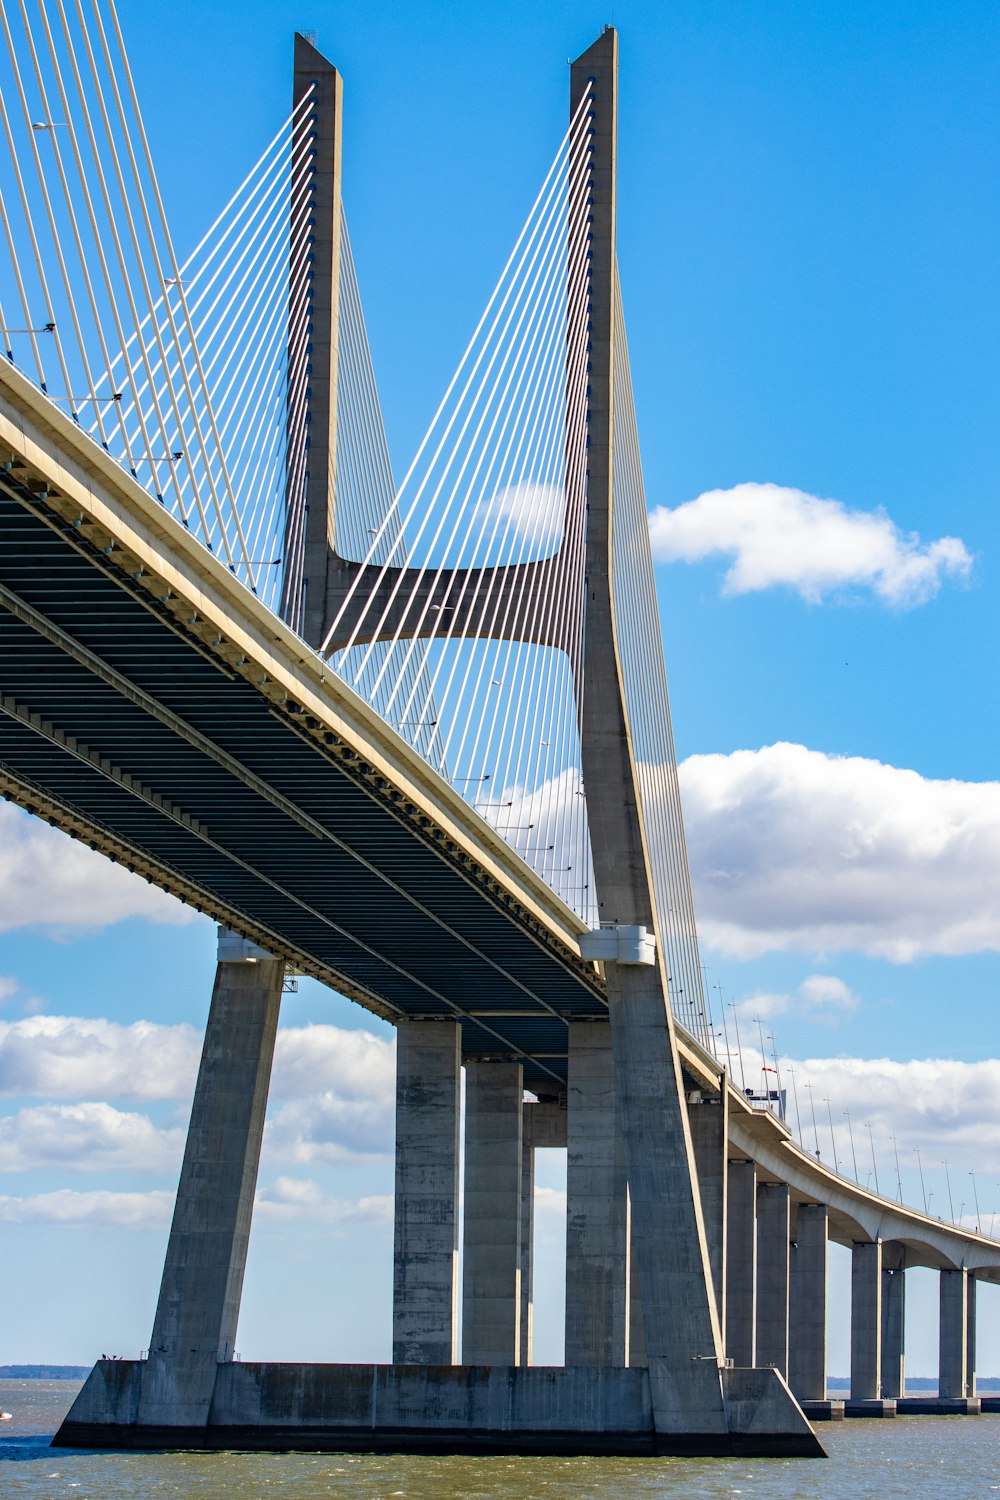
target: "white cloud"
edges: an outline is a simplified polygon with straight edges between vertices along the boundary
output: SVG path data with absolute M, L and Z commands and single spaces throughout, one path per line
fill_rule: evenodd
M 25 1108 L 0 1120 L 0 1172 L 53 1169 L 87 1171 L 178 1171 L 184 1134 L 180 1129 L 159 1129 L 145 1114 L 122 1112 L 103 1102 L 89 1102 L 71 1105 L 44 1105 Z
M 490 557 L 499 550 L 506 556 L 513 544 L 517 558 L 528 558 L 551 553 L 559 543 L 563 534 L 564 492 L 559 485 L 529 479 L 503 487 L 477 506 L 472 532 L 487 542 Z
M 652 550 L 656 560 L 695 562 L 719 554 L 733 559 L 724 580 L 724 593 L 734 595 L 785 585 L 813 603 L 830 593 L 864 588 L 894 608 L 919 605 L 938 593 L 943 578 L 966 578 L 973 560 L 960 538 L 946 536 L 925 544 L 916 533 L 903 533 L 884 511 L 851 510 L 838 501 L 822 499 L 796 489 L 772 484 L 744 483 L 725 490 L 713 490 L 673 509 L 659 505 L 649 516 Z
M 55 930 L 102 927 L 133 917 L 161 923 L 183 924 L 197 919 L 197 915 L 174 898 L 83 845 L 11 805 L 0 802 L 0 932 L 33 925 Z
M 925 1172 L 935 1170 L 945 1158 L 954 1172 L 1000 1172 L 1000 1058 L 969 1063 L 942 1059 L 906 1060 L 842 1058 L 781 1060 L 782 1082 L 789 1092 L 790 1124 L 795 1125 L 789 1068 L 794 1070 L 805 1144 L 811 1147 L 813 1136 L 810 1108 L 804 1086 L 808 1081 L 814 1093 L 821 1155 L 829 1157 L 830 1128 L 824 1099 L 830 1099 L 838 1157 L 851 1167 L 850 1140 L 845 1112 L 850 1110 L 855 1150 L 863 1183 L 875 1147 L 882 1192 L 895 1197 L 895 1160 L 891 1137 L 895 1136 L 902 1171 L 912 1173 L 916 1165 L 915 1148 L 921 1149 Z M 955 1209 L 968 1193 L 955 1177 Z M 912 1180 L 908 1189 L 909 1202 L 914 1202 Z M 872 1125 L 872 1141 L 868 1137 L 867 1124 Z
M 938 781 L 866 758 L 830 756 L 795 744 L 779 743 L 759 750 L 690 757 L 680 768 L 688 844 L 700 933 L 707 944 L 742 959 L 776 949 L 857 950 L 903 962 L 924 954 L 957 954 L 1000 949 L 1000 782 Z
M 362 1030 L 348 1030 L 325 1024 L 311 1024 L 307 1026 L 278 1030 L 271 1098 L 292 1098 L 327 1090 L 335 1080 L 338 1095 L 346 1101 L 369 1102 L 374 1099 L 382 1103 L 392 1099 L 395 1081 L 395 1038 L 382 1038 Z
M 321 1220 L 335 1225 L 376 1226 L 391 1225 L 393 1217 L 393 1199 L 391 1195 L 371 1195 L 352 1200 L 339 1198 L 324 1192 L 313 1180 L 279 1177 L 269 1188 L 258 1193 L 255 1203 L 255 1222 L 286 1222 L 308 1219 Z
M 170 1099 L 189 1097 L 193 1090 L 201 1044 L 200 1034 L 190 1024 L 159 1025 L 142 1020 L 125 1026 L 105 1019 L 58 1016 L 34 1016 L 13 1022 L 0 1022 L 0 1094 L 10 1096 L 31 1095 L 48 1098 L 115 1098 Z
M 0 976 L 0 1005 L 4 1004 L 19 991 L 20 987 L 18 983 L 13 977 L 7 976 Z
M 768 1020 L 776 1016 L 792 1012 L 800 1018 L 816 1019 L 826 1022 L 836 1022 L 859 1007 L 859 999 L 841 979 L 829 975 L 811 975 L 800 984 L 794 994 L 780 993 L 761 993 L 751 996 L 735 1006 L 740 1018 Z
M 56 1191 L 21 1197 L 0 1195 L 0 1223 L 73 1227 L 160 1228 L 169 1224 L 173 1208 L 174 1193 L 163 1190 L 144 1192 L 123 1192 L 103 1190 L 87 1192 L 62 1189 Z

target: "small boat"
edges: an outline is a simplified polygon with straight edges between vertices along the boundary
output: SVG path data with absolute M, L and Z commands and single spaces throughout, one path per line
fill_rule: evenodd
M 13 1414 L 9 1412 L 0 1410 L 0 1421 L 7 1421 L 13 1419 Z

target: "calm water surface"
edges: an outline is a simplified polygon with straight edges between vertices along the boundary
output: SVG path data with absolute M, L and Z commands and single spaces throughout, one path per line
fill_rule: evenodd
M 621 1497 L 682 1497 L 686 1500 L 730 1500 L 849 1500 L 870 1496 L 885 1500 L 989 1500 L 1000 1493 L 1000 1417 L 916 1418 L 824 1424 L 819 1431 L 831 1457 L 826 1461 L 762 1460 L 486 1459 L 284 1454 L 124 1454 L 54 1450 L 48 1442 L 80 1386 L 69 1381 L 0 1381 L 0 1407 L 16 1415 L 0 1429 L 0 1497 L 4 1500 L 116 1500 L 120 1497 L 167 1500 L 318 1500 L 323 1497 L 376 1500 L 617 1500 Z

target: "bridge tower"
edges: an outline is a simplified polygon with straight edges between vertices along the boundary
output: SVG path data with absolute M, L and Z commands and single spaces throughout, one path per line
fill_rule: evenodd
M 557 617 L 534 606 L 559 577 L 552 557 L 497 568 L 507 606 L 481 632 L 560 648 L 582 633 L 582 679 L 575 683 L 600 925 L 580 940 L 581 955 L 603 966 L 607 1017 L 570 1018 L 567 1093 L 526 1103 L 522 1063 L 514 1052 L 462 1056 L 460 1027 L 452 1012 L 400 1022 L 398 1044 L 393 1366 L 297 1368 L 273 1376 L 264 1366 L 233 1372 L 233 1348 L 283 973 L 282 960 L 225 931 L 148 1361 L 128 1391 L 106 1370 L 87 1387 L 69 1423 L 95 1434 L 127 1423 L 147 1441 L 198 1442 L 212 1424 L 243 1433 L 278 1427 L 289 1445 L 597 1451 L 814 1453 L 820 1450 L 800 1408 L 776 1368 L 732 1367 L 725 1355 L 727 1093 L 724 1074 L 711 1098 L 688 1100 L 670 1001 L 671 983 L 654 867 L 657 856 L 633 674 L 636 654 L 660 652 L 659 638 L 625 638 L 620 552 L 656 616 L 645 513 L 626 515 L 619 478 L 631 414 L 616 264 L 617 34 L 608 27 L 570 70 L 571 122 L 588 115 L 590 201 L 569 250 L 586 269 L 586 291 L 569 310 L 577 335 L 586 319 L 586 536 L 577 596 Z M 313 126 L 293 162 L 293 187 L 310 202 L 309 314 L 289 348 L 288 412 L 304 401 L 309 413 L 300 484 L 288 486 L 284 619 L 317 650 L 429 633 L 432 611 L 446 610 L 476 627 L 476 568 L 425 570 L 350 561 L 337 551 L 337 426 L 342 238 L 340 183 L 342 88 L 339 75 L 304 37 L 296 37 L 294 103 L 311 93 Z M 531 1370 L 531 1153 L 542 1144 L 568 1149 L 566 1369 Z M 463 1286 L 458 1286 L 460 1079 L 467 1078 Z M 459 1365 L 458 1308 L 461 1294 L 464 1331 Z

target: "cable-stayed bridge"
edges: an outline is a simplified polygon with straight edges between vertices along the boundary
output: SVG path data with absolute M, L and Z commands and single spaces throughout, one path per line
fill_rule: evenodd
M 148 1361 L 96 1368 L 63 1431 L 63 1441 L 293 1444 L 638 1451 L 819 1451 L 798 1400 L 824 1414 L 826 1238 L 855 1247 L 855 1402 L 885 1412 L 902 1392 L 902 1291 L 907 1263 L 941 1267 L 943 1395 L 966 1409 L 973 1398 L 975 1277 L 1000 1276 L 1000 1247 L 869 1195 L 824 1169 L 731 1086 L 715 1050 L 697 950 L 615 251 L 617 38 L 610 29 L 572 66 L 569 127 L 415 458 L 398 482 L 392 472 L 341 197 L 342 79 L 306 39 L 297 38 L 291 113 L 193 254 L 176 255 L 114 8 L 52 3 L 5 13 L 3 263 L 0 318 L 8 360 L 0 367 L 0 778 L 5 795 L 214 916 L 223 928 L 213 1003 Z M 399 1027 L 393 1367 L 236 1365 L 233 1351 L 274 1035 L 286 965 L 333 985 Z M 546 1143 L 569 1147 L 566 1369 L 530 1367 L 532 1151 Z M 464 1216 L 459 1214 L 460 1075 L 466 1073 Z M 463 1247 L 459 1365 L 459 1229 Z

